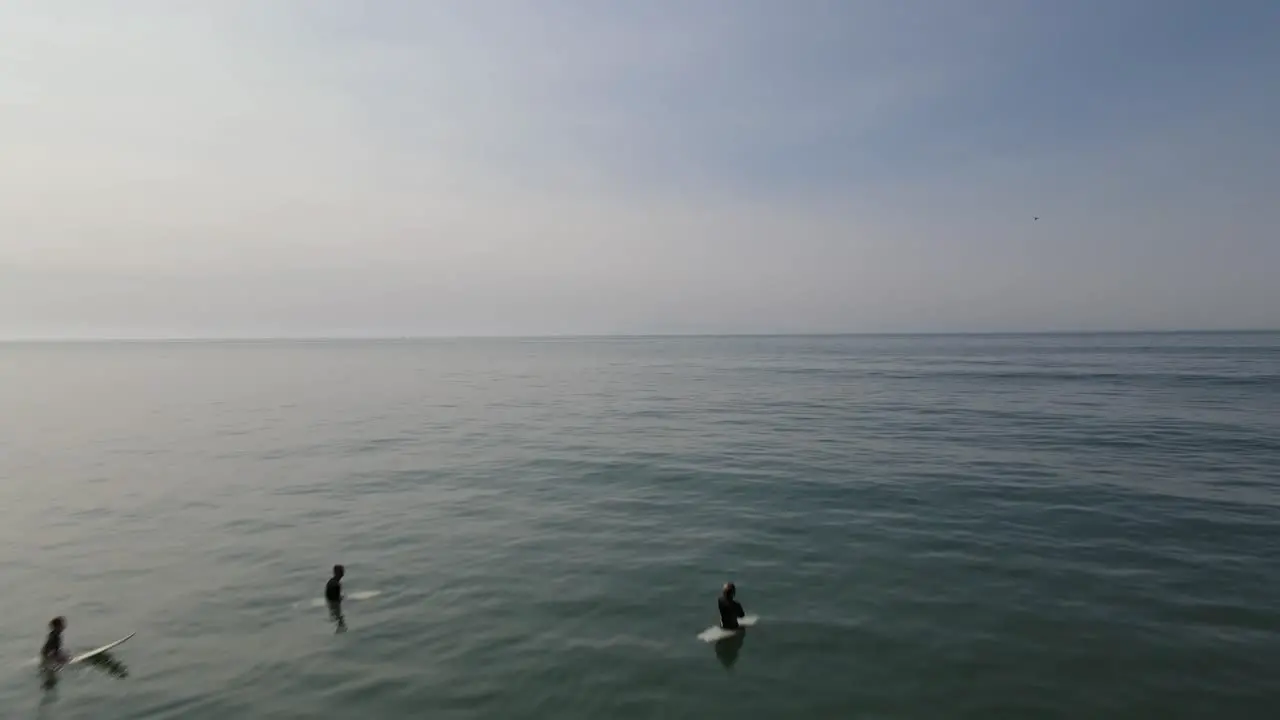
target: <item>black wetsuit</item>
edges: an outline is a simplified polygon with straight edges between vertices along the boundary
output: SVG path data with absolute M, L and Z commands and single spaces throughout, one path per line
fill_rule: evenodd
M 741 605 L 732 598 L 726 595 L 722 594 L 718 601 L 718 607 L 721 619 L 721 627 L 725 629 L 739 629 L 738 619 L 744 617 L 745 613 Z
M 61 660 L 63 656 L 62 641 L 62 631 L 55 630 L 50 632 L 44 645 L 41 650 L 41 657 L 47 660 Z
M 325 590 L 325 597 L 328 602 L 335 603 L 340 602 L 342 598 L 341 589 L 341 578 L 335 576 L 327 582 Z

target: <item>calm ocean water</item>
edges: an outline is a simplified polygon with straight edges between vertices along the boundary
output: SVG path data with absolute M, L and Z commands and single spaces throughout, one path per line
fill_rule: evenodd
M 1276 718 L 1280 712 L 1280 334 L 1074 335 L 1070 336 L 743 338 L 508 341 L 0 344 L 0 564 L 5 604 L 0 630 L 0 717 L 64 719 L 507 718 Z M 71 649 L 94 647 L 136 630 L 117 655 L 129 677 L 73 667 L 47 692 L 30 663 L 52 614 L 66 614 Z M 739 642 L 707 645 L 694 637 L 714 621 L 717 589 L 729 578 L 760 623 Z M 381 591 L 375 598 L 345 603 L 347 632 L 337 633 L 325 608 L 313 606 L 335 561 L 348 565 L 347 592 Z

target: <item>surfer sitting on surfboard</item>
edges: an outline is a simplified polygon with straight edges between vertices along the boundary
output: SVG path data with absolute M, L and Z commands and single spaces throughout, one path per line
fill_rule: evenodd
M 721 628 L 728 630 L 735 630 L 741 628 L 737 620 L 745 616 L 745 612 L 741 605 L 735 600 L 736 586 L 730 582 L 725 584 L 721 595 L 718 600 L 718 607 L 721 620 Z
M 65 617 L 59 616 L 50 621 L 49 626 L 50 630 L 46 641 L 41 650 L 41 660 L 48 664 L 65 664 L 68 658 L 62 646 L 62 634 L 66 627 Z
M 327 582 L 325 590 L 325 598 L 328 603 L 339 603 L 342 599 L 341 582 L 345 574 L 345 570 L 343 565 L 335 565 L 333 568 L 333 577 Z

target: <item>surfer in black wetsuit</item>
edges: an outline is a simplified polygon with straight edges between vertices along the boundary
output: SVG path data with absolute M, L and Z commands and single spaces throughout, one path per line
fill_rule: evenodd
M 333 568 L 333 576 L 327 583 L 325 589 L 325 596 L 329 609 L 331 619 L 336 623 L 336 632 L 346 632 L 345 618 L 342 612 L 341 603 L 343 598 L 341 588 L 341 582 L 345 574 L 344 566 L 336 564 Z
M 735 600 L 736 586 L 731 582 L 725 584 L 721 595 L 718 600 L 718 607 L 721 620 L 721 628 L 729 630 L 735 630 L 740 628 L 738 619 L 744 617 L 745 613 L 741 605 Z
M 333 568 L 333 576 L 327 583 L 325 589 L 325 599 L 330 603 L 337 603 L 342 601 L 341 582 L 345 574 L 344 566 L 336 564 Z
M 64 664 L 68 659 L 62 645 L 62 634 L 66 627 L 66 621 L 64 617 L 59 616 L 50 621 L 49 626 L 50 630 L 46 640 L 41 650 L 41 660 L 45 663 L 51 665 Z

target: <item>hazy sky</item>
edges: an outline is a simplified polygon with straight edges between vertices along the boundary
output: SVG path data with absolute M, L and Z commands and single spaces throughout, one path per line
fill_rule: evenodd
M 439 0 L 8 0 L 0 5 L 0 336 L 308 335 L 899 331 L 1280 327 L 1280 3 L 1273 0 Z

